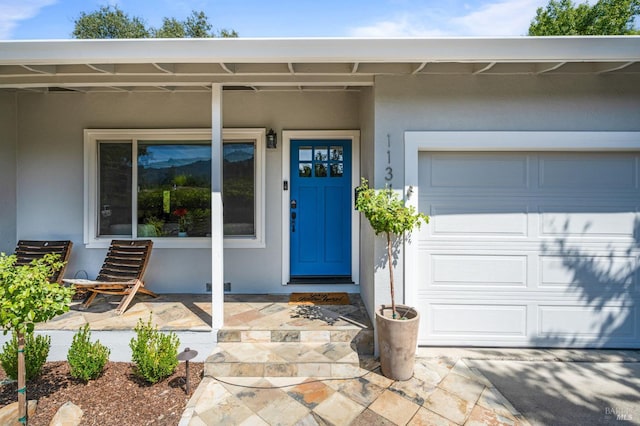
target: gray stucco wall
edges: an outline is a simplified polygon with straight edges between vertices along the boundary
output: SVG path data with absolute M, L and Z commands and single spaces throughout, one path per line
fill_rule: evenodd
M 391 165 L 394 177 L 392 181 L 394 188 L 402 188 L 404 180 L 404 132 L 409 130 L 424 131 L 527 131 L 640 131 L 640 79 L 639 75 L 610 74 L 604 75 L 476 76 L 447 76 L 443 75 L 402 77 L 382 76 L 376 78 L 375 93 L 375 186 L 384 188 L 387 163 L 387 134 L 391 142 Z M 375 270 L 375 304 L 389 303 L 387 266 Z M 396 282 L 402 282 L 404 264 L 400 255 L 396 270 Z M 376 242 L 375 258 L 379 259 L 384 253 L 384 243 L 380 237 Z M 402 286 L 396 286 L 396 302 L 404 299 Z
M 20 94 L 18 98 L 17 188 L 19 196 L 17 207 L 17 234 L 19 238 L 56 239 L 72 239 L 74 246 L 66 276 L 73 276 L 84 270 L 90 278 L 96 275 L 107 249 L 86 249 L 83 244 L 83 128 L 208 128 L 211 122 L 211 97 L 209 93 L 49 93 L 45 94 Z M 224 127 L 273 127 L 276 131 L 298 129 L 359 129 L 358 102 L 359 94 L 355 92 L 224 92 Z M 266 151 L 266 249 L 225 249 L 225 282 L 231 282 L 233 292 L 260 293 L 292 290 L 281 286 L 281 222 L 282 152 L 280 148 Z M 162 249 L 156 248 L 153 253 L 146 277 L 149 287 L 156 292 L 205 292 L 205 284 L 211 281 L 211 249 Z
M 13 93 L 0 94 L 0 206 L 0 252 L 12 253 L 17 242 L 16 237 L 16 143 L 17 139 L 16 130 L 16 95 Z
M 361 214 L 360 231 L 360 291 L 363 302 L 368 311 L 370 318 L 374 318 L 373 314 L 375 307 L 374 255 L 375 251 L 375 236 L 371 227 L 366 219 Z M 374 143 L 375 123 L 375 111 L 374 94 L 375 88 L 363 88 L 360 103 L 361 156 L 360 161 L 361 175 L 369 180 L 373 181 L 374 173 L 374 161 L 375 147 Z

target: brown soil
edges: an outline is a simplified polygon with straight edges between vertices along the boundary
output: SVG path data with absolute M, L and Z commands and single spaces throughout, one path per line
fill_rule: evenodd
M 185 392 L 185 364 L 181 363 L 174 374 L 161 382 L 152 385 L 134 376 L 132 364 L 111 362 L 107 364 L 101 377 L 87 383 L 71 378 L 67 362 L 54 362 L 45 364 L 41 375 L 27 383 L 27 398 L 39 400 L 35 416 L 30 417 L 28 422 L 30 426 L 48 425 L 60 406 L 69 401 L 80 407 L 84 412 L 81 425 L 178 425 L 189 398 Z M 0 407 L 17 401 L 17 383 L 0 384 Z M 190 386 L 192 395 L 201 379 L 203 370 L 203 363 L 190 363 Z M 7 377 L 0 367 L 0 381 Z

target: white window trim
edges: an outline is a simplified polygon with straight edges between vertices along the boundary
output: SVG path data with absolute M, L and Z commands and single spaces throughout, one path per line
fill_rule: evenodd
M 283 147 L 282 160 L 283 180 L 289 184 L 291 180 L 290 159 L 290 152 L 291 140 L 305 139 L 314 140 L 350 140 L 352 152 L 352 188 L 356 188 L 360 182 L 360 130 L 316 130 L 288 131 L 284 130 L 282 134 L 282 143 Z M 290 203 L 289 189 L 283 190 L 282 209 L 282 286 L 288 285 L 290 277 L 290 231 L 289 221 Z M 351 204 L 352 208 L 351 217 L 351 276 L 355 285 L 359 285 L 360 271 L 360 247 L 359 243 L 360 215 L 355 209 L 355 195 L 352 189 L 351 194 Z
M 113 141 L 132 141 L 141 139 L 156 140 L 168 139 L 177 141 L 184 140 L 212 140 L 211 129 L 84 129 L 84 243 L 87 248 L 107 248 L 113 238 L 128 238 L 128 236 L 113 236 L 97 237 L 98 204 L 98 157 L 97 153 L 98 141 L 102 140 Z M 262 128 L 223 129 L 223 141 L 256 140 L 255 189 L 256 237 L 224 237 L 224 248 L 262 248 L 266 247 L 265 236 L 265 140 L 266 130 Z M 211 238 L 207 237 L 182 238 L 174 237 L 153 238 L 155 248 L 211 248 Z M 133 180 L 137 178 L 134 170 Z M 137 231 L 136 227 L 132 227 L 132 231 Z
M 489 152 L 522 151 L 542 152 L 546 151 L 587 152 L 615 152 L 640 151 L 640 132 L 591 131 L 404 131 L 405 151 L 405 171 L 404 192 L 407 204 L 418 210 L 419 192 L 419 153 L 423 151 L 430 152 Z M 421 277 L 411 265 L 417 265 L 420 261 L 417 244 L 405 239 L 404 254 L 404 273 L 405 303 L 414 306 L 417 300 L 417 284 Z

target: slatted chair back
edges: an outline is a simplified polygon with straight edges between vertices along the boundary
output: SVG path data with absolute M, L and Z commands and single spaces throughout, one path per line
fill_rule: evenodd
M 135 280 L 137 279 L 142 280 L 150 257 L 150 254 L 153 244 L 152 240 L 112 240 L 103 265 L 95 281 L 108 282 L 122 282 Z
M 61 269 L 54 271 L 53 275 L 48 280 L 53 283 L 62 283 L 62 281 L 73 243 L 69 240 L 57 241 L 46 241 L 24 240 L 19 240 L 15 251 L 16 257 L 16 265 L 24 265 L 29 264 L 32 260 L 42 258 L 47 254 L 58 254 L 64 263 Z

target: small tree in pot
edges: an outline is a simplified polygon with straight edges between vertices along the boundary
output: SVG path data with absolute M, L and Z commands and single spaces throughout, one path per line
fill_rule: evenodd
M 376 312 L 376 319 L 382 371 L 385 376 L 398 380 L 408 380 L 413 373 L 419 316 L 416 310 L 408 307 L 403 307 L 403 312 L 400 316 L 396 308 L 393 257 L 393 243 L 396 238 L 402 238 L 416 228 L 420 227 L 422 222 L 428 223 L 429 217 L 423 213 L 417 212 L 413 206 L 407 206 L 390 187 L 379 191 L 369 187 L 367 179 L 362 178 L 361 185 L 357 188 L 356 209 L 362 212 L 369 221 L 376 235 L 383 233 L 386 237 L 386 244 L 390 281 L 391 304 L 390 311 L 391 317 L 386 316 L 384 311 L 389 311 L 389 307 L 383 305 Z

